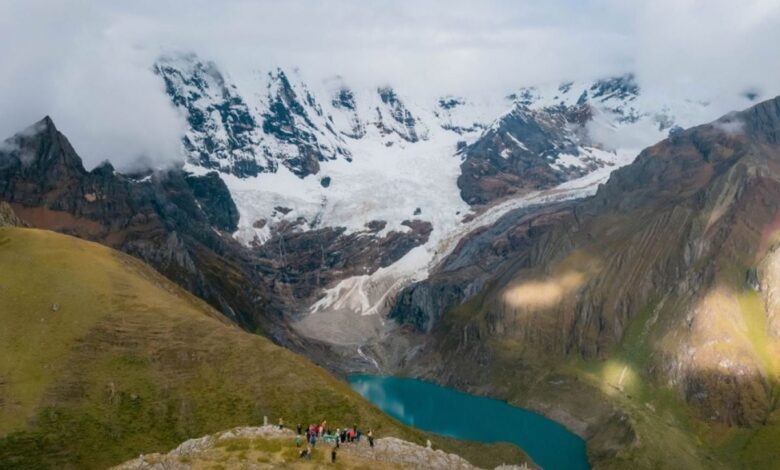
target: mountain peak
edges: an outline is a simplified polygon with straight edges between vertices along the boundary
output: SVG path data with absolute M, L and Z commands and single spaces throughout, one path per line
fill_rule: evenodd
M 45 127 L 47 129 L 55 130 L 56 132 L 56 127 L 52 119 L 49 115 L 46 115 L 43 119 L 39 121 L 36 125 L 41 125 Z
M 640 93 L 640 88 L 636 82 L 634 73 L 628 73 L 621 75 L 598 80 L 591 86 L 590 90 L 593 98 L 600 98 L 604 100 L 614 97 L 623 100 L 635 97 Z
M 31 137 L 42 134 L 51 135 L 55 135 L 59 132 L 52 119 L 48 114 L 45 117 L 23 129 L 9 139 L 10 140 L 21 138 Z
M 59 132 L 50 116 L 48 115 L 6 140 L 0 150 L 11 156 L 11 162 L 24 165 L 39 165 L 47 168 L 57 166 L 67 167 L 78 172 L 85 172 L 81 159 L 77 154 L 66 137 Z

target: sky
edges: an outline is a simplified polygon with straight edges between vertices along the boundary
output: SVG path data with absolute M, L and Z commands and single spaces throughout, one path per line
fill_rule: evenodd
M 186 123 L 164 95 L 162 81 L 151 72 L 151 65 L 161 53 L 190 50 L 226 69 L 235 80 L 276 67 L 297 68 L 305 78 L 316 81 L 340 74 L 351 82 L 368 86 L 391 85 L 403 92 L 425 96 L 504 93 L 525 85 L 602 77 L 632 71 L 646 93 L 713 101 L 718 111 L 728 112 L 731 97 L 750 88 L 759 91 L 764 98 L 780 93 L 780 0 L 432 0 L 262 0 L 116 1 L 0 0 L 0 135 L 4 139 L 48 114 L 69 138 L 90 168 L 106 158 L 120 166 L 142 159 L 155 165 L 181 158 L 179 141 Z

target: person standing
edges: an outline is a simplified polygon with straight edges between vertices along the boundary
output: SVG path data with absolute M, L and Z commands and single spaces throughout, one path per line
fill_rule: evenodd
M 374 442 L 373 433 L 371 429 L 370 429 L 367 435 L 370 447 L 373 448 L 374 446 Z
M 302 426 L 303 425 L 299 424 L 297 426 L 297 434 L 300 435 L 302 434 Z
M 283 420 L 280 416 L 278 423 L 278 426 L 280 430 L 283 429 Z

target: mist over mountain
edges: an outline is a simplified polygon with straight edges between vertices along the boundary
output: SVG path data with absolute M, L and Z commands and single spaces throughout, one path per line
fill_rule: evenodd
M 35 0 L 28 2 L 4 2 L 0 7 L 0 92 L 0 135 L 8 136 L 48 113 L 82 150 L 88 168 L 108 158 L 118 167 L 153 166 L 181 160 L 179 138 L 187 123 L 169 105 L 150 68 L 162 53 L 174 51 L 196 52 L 228 71 L 239 86 L 278 67 L 288 70 L 298 68 L 308 83 L 319 83 L 340 74 L 358 88 L 390 86 L 411 95 L 431 99 L 448 94 L 501 96 L 521 87 L 575 80 L 592 80 L 632 72 L 648 96 L 711 102 L 708 120 L 749 103 L 741 94 L 760 100 L 778 92 L 774 77 L 780 76 L 780 66 L 772 59 L 780 33 L 777 1 L 730 2 L 726 1 L 644 1 L 628 4 L 607 0 L 532 2 L 489 1 L 476 4 L 463 1 L 398 2 L 384 1 L 378 3 L 309 1 L 298 3 L 263 1 L 194 2 L 162 4 L 145 0 L 120 6 L 86 1 L 69 3 Z
M 0 468 L 35 468 L 156 468 L 170 464 L 187 470 L 219 461 L 226 468 L 328 468 L 338 461 L 343 468 L 401 468 L 600 469 L 772 469 L 780 462 L 780 102 L 780 0 L 534 1 L 327 1 L 59 2 L 0 2 L 0 318 Z

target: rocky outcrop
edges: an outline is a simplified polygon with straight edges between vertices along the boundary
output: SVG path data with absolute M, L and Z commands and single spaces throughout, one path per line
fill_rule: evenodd
M 413 219 L 402 224 L 410 229 L 406 231 L 391 231 L 380 238 L 370 226 L 367 231 L 347 233 L 343 227 L 328 227 L 320 229 L 297 231 L 291 227 L 283 228 L 269 240 L 255 248 L 254 254 L 268 262 L 260 267 L 260 272 L 268 279 L 273 279 L 275 289 L 281 294 L 289 294 L 296 300 L 309 300 L 324 287 L 328 287 L 343 279 L 353 276 L 373 273 L 377 269 L 391 265 L 415 247 L 426 243 L 432 230 L 431 223 Z M 378 228 L 377 224 L 372 224 L 373 229 Z
M 268 74 L 267 88 L 263 93 L 261 106 L 241 96 L 237 88 L 219 69 L 215 63 L 201 60 L 193 54 L 172 54 L 159 58 L 152 69 L 161 77 L 172 103 L 183 111 L 188 120 L 188 130 L 182 138 L 183 145 L 191 162 L 205 168 L 230 173 L 241 178 L 252 177 L 265 172 L 276 172 L 281 164 L 300 177 L 318 173 L 319 162 L 340 158 L 351 159 L 351 155 L 343 144 L 341 135 L 335 132 L 313 94 L 302 84 L 295 85 L 284 71 L 278 70 Z
M 396 463 L 405 468 L 415 468 L 437 470 L 455 469 L 462 470 L 470 470 L 476 468 L 463 458 L 453 454 L 449 454 L 443 451 L 421 446 L 397 438 L 390 437 L 377 439 L 374 448 L 368 448 L 364 445 L 357 452 L 375 461 Z
M 562 104 L 535 111 L 519 102 L 512 111 L 502 117 L 482 134 L 477 141 L 461 150 L 463 160 L 458 184 L 463 200 L 472 205 L 481 205 L 512 194 L 538 189 L 545 189 L 588 173 L 601 166 L 602 162 L 588 156 L 581 151 L 580 146 L 586 142 L 584 125 L 590 118 L 591 111 L 587 104 L 569 106 Z M 578 165 L 570 165 L 558 160 L 564 155 L 578 157 Z
M 197 176 L 189 175 L 185 176 L 185 180 L 192 191 L 194 197 L 207 217 L 212 225 L 226 232 L 233 232 L 237 230 L 239 218 L 238 210 L 224 181 L 214 171 L 202 176 Z
M 341 132 L 346 136 L 355 139 L 362 139 L 366 134 L 366 126 L 359 116 L 355 95 L 351 89 L 342 84 L 335 92 L 331 102 L 334 108 L 343 112 L 347 117 L 349 127 Z
M 281 69 L 268 75 L 270 80 L 267 95 L 267 108 L 262 115 L 262 129 L 265 134 L 273 137 L 289 147 L 269 148 L 269 152 L 275 159 L 280 160 L 295 174 L 302 177 L 319 172 L 319 162 L 342 157 L 351 161 L 351 155 L 341 143 L 341 137 L 330 127 L 320 128 L 313 120 L 325 120 L 324 112 L 309 90 L 303 87 L 296 91 L 287 76 Z
M 411 143 L 417 142 L 420 140 L 426 140 L 428 136 L 428 132 L 423 123 L 418 120 L 409 110 L 393 89 L 389 87 L 381 87 L 376 89 L 381 101 L 381 105 L 376 107 L 377 122 L 377 126 L 382 134 L 396 134 L 404 140 Z
M 5 202 L 0 201 L 0 227 L 22 227 L 27 224 L 17 217 L 11 206 Z
M 174 105 L 185 111 L 189 128 L 181 140 L 191 160 L 206 168 L 217 170 L 224 167 L 238 176 L 256 176 L 261 172 L 274 170 L 276 163 L 263 154 L 260 144 L 262 138 L 258 130 L 258 124 L 249 107 L 233 85 L 228 82 L 214 63 L 200 61 L 192 54 L 164 56 L 158 60 L 152 70 L 164 80 L 166 92 Z
M 772 246 L 767 255 L 760 264 L 760 271 L 756 274 L 759 289 L 767 314 L 769 332 L 773 338 L 780 338 L 780 246 Z
M 276 444 L 281 448 L 286 446 L 290 449 L 285 460 L 273 461 L 267 456 L 258 457 L 258 462 L 248 462 L 246 457 L 233 460 L 223 456 L 219 460 L 230 468 L 256 468 L 260 469 L 281 467 L 293 464 L 297 458 L 298 451 L 293 442 L 294 435 L 292 431 L 273 426 L 242 427 L 216 434 L 188 440 L 167 454 L 156 454 L 144 455 L 114 467 L 114 470 L 155 470 L 162 469 L 187 470 L 204 466 L 213 461 L 218 461 L 217 456 L 209 454 L 221 446 L 225 448 L 237 440 L 283 440 L 283 445 Z M 380 465 L 384 468 L 440 470 L 479 470 L 460 456 L 429 447 L 422 446 L 393 437 L 377 438 L 373 447 L 369 446 L 365 439 L 361 442 L 344 444 L 338 450 L 338 462 L 343 462 L 346 456 L 349 468 L 362 468 L 361 465 Z M 526 464 L 521 466 L 511 465 L 501 465 L 495 470 L 527 470 L 531 467 Z M 313 468 L 329 468 L 324 461 L 306 461 Z
M 286 429 L 281 429 L 277 426 L 266 425 L 261 427 L 239 427 L 220 433 L 187 440 L 166 454 L 157 454 L 141 455 L 137 458 L 113 467 L 114 470 L 129 470 L 188 469 L 193 468 L 195 461 L 209 450 L 214 448 L 219 442 L 234 439 L 287 439 L 291 441 L 295 435 L 293 431 Z

